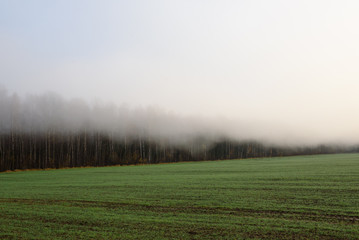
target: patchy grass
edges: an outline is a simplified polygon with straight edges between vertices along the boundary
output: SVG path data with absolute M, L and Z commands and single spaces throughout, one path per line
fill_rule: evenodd
M 0 239 L 238 239 L 359 239 L 359 154 L 340 154 L 310 156 L 186 163 L 153 165 L 72 169 L 0 173 Z

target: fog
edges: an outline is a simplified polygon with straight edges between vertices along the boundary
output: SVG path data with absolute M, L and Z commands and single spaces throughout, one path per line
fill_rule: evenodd
M 253 140 L 277 144 L 304 145 L 324 143 L 355 144 L 359 143 L 359 93 L 359 44 L 359 32 L 355 30 L 359 21 L 359 2 L 352 0 L 284 1 L 280 0 L 268 1 L 167 1 L 163 0 L 147 1 L 140 0 L 126 1 L 108 0 L 104 2 L 93 0 L 76 0 L 30 1 L 0 1 L 0 83 L 7 92 L 2 89 L 1 112 L 2 131 L 7 131 L 13 126 L 40 131 L 51 128 L 75 131 L 86 129 L 113 132 L 120 137 L 139 134 L 147 134 L 154 138 L 168 138 L 175 142 L 185 142 L 192 137 L 203 135 L 212 140 L 225 136 L 236 139 Z
M 157 106 L 137 107 L 129 107 L 124 104 L 119 106 L 113 103 L 106 103 L 99 100 L 90 103 L 80 99 L 66 99 L 57 93 L 47 93 L 39 95 L 29 95 L 22 97 L 15 93 L 9 93 L 5 88 L 0 89 L 0 133 L 9 133 L 13 131 L 32 133 L 45 133 L 49 131 L 61 133 L 97 132 L 110 134 L 119 139 L 128 138 L 145 137 L 151 140 L 158 141 L 164 140 L 175 145 L 185 145 L 189 142 L 199 138 L 208 143 L 219 141 L 223 139 L 229 139 L 241 141 L 256 141 L 266 144 L 284 146 L 307 146 L 321 144 L 357 144 L 359 140 L 355 132 L 340 132 L 330 129 L 323 133 L 318 130 L 313 126 L 307 129 L 299 129 L 294 126 L 262 121 L 251 121 L 240 119 L 231 119 L 223 117 L 207 117 L 191 115 L 182 115 Z

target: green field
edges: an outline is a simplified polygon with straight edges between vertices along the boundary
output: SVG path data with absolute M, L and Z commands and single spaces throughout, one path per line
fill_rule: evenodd
M 0 239 L 359 239 L 359 154 L 340 154 L 309 156 L 185 163 L 153 165 L 70 169 L 0 173 Z

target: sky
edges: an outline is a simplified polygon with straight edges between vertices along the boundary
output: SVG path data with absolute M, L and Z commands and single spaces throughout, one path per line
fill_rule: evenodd
M 10 92 L 22 96 L 55 92 L 67 99 L 80 98 L 90 102 L 101 101 L 134 107 L 143 106 L 155 106 L 187 116 L 218 117 L 250 123 L 251 128 L 266 129 L 262 131 L 275 135 L 286 128 L 293 136 L 302 136 L 341 141 L 359 141 L 359 43 L 359 1 L 341 0 L 266 1 L 254 0 L 241 1 L 187 0 L 119 1 L 111 0 L 0 0 L 0 84 Z

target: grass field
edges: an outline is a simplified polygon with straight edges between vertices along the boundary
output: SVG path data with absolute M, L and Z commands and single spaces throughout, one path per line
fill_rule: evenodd
M 134 166 L 90 168 L 0 173 L 0 239 L 359 239 L 359 154 L 340 154 L 309 156 L 221 161 Z

